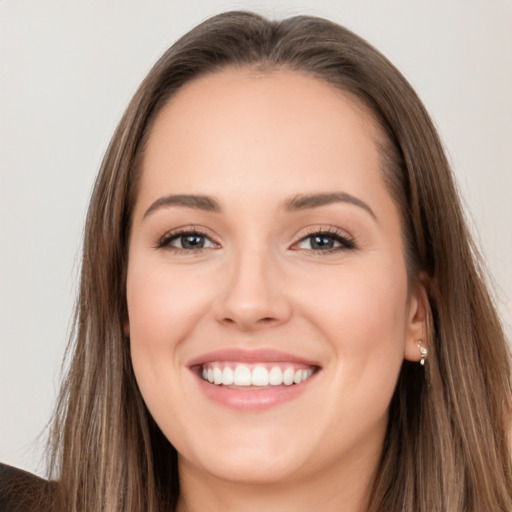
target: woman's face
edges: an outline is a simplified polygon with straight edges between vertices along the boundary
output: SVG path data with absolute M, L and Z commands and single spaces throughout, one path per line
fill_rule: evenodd
M 249 70 L 227 70 L 197 80 L 183 87 L 160 113 L 149 137 L 133 219 L 129 251 L 127 295 L 129 317 L 126 326 L 137 383 L 152 416 L 179 453 L 180 472 L 195 471 L 234 481 L 259 482 L 292 481 L 350 468 L 356 473 L 375 468 L 387 424 L 387 412 L 403 359 L 419 360 L 417 341 L 422 336 L 424 315 L 419 287 L 409 288 L 398 212 L 384 184 L 377 142 L 382 137 L 368 113 L 345 94 L 313 78 L 293 72 L 260 73 Z

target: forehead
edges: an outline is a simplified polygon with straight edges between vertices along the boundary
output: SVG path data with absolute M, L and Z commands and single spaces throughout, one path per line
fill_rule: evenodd
M 352 96 L 324 82 L 305 74 L 287 70 L 258 71 L 253 69 L 228 69 L 197 79 L 185 85 L 175 94 L 158 115 L 149 135 L 143 160 L 140 196 L 169 187 L 168 193 L 195 193 L 222 196 L 232 189 L 236 194 L 257 197 L 259 193 L 267 198 L 273 194 L 294 194 L 330 190 L 335 187 L 360 195 L 371 180 L 382 185 L 380 156 L 377 141 L 382 140 L 380 131 L 369 111 Z
M 249 115 L 254 122 L 269 122 L 274 125 L 279 117 L 282 123 L 294 124 L 298 128 L 297 121 L 305 127 L 304 120 L 313 128 L 313 123 L 320 118 L 323 124 L 332 122 L 333 118 L 340 114 L 344 116 L 350 111 L 371 137 L 379 140 L 383 137 L 372 112 L 353 94 L 302 72 L 285 69 L 228 68 L 195 79 L 181 87 L 171 98 L 159 113 L 148 137 L 155 139 L 154 132 L 161 131 L 163 123 L 169 128 L 173 117 L 179 125 L 179 131 L 186 130 L 196 121 L 203 123 L 225 119 L 227 124 L 235 122 L 235 115 L 242 124 Z

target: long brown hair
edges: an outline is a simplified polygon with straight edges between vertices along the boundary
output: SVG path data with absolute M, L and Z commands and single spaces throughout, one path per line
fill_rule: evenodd
M 185 35 L 160 58 L 135 94 L 112 139 L 95 184 L 86 223 L 80 292 L 76 309 L 75 327 L 69 350 L 70 364 L 53 423 L 51 465 L 60 483 L 56 509 L 68 512 L 154 512 L 174 509 L 179 491 L 177 453 L 148 413 L 134 379 L 129 344 L 122 331 L 127 314 L 125 284 L 130 221 L 145 144 L 156 116 L 172 95 L 189 80 L 230 67 L 250 67 L 293 70 L 311 75 L 349 93 L 370 109 L 387 140 L 381 149 L 384 175 L 389 189 L 401 213 L 410 275 L 422 279 L 428 289 L 430 306 L 429 359 L 425 368 L 405 361 L 390 408 L 388 429 L 367 512 L 475 512 L 512 510 L 512 471 L 509 438 L 511 411 L 510 361 L 506 341 L 485 284 L 477 253 L 467 229 L 449 166 L 433 124 L 412 88 L 394 66 L 369 44 L 343 27 L 319 18 L 301 16 L 274 22 L 252 13 L 231 12 L 212 17 Z

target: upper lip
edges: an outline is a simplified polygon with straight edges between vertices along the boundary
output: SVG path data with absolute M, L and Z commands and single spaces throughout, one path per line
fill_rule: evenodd
M 217 361 L 224 361 L 252 363 L 265 362 L 292 362 L 312 366 L 320 366 L 317 361 L 309 360 L 299 356 L 292 354 L 272 349 L 254 349 L 228 348 L 209 352 L 199 356 L 191 360 L 187 365 L 190 367 Z

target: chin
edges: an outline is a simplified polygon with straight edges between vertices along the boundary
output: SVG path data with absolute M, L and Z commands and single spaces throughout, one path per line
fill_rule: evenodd
M 231 443 L 220 443 L 203 448 L 198 457 L 190 457 L 185 464 L 194 466 L 216 478 L 226 481 L 250 484 L 269 484 L 291 480 L 308 469 L 306 450 L 297 448 L 295 441 L 293 446 L 285 444 L 279 435 L 272 440 L 261 441 L 261 439 L 245 440 L 242 444 L 239 439 Z M 182 458 L 179 462 L 185 462 Z
M 241 460 L 239 456 L 235 457 L 227 457 L 220 460 L 203 462 L 203 470 L 215 478 L 222 480 L 240 484 L 263 484 L 282 483 L 292 479 L 293 475 L 298 474 L 297 468 L 298 464 L 293 461 L 276 460 L 276 456 L 264 457 L 260 455 L 251 459 Z

